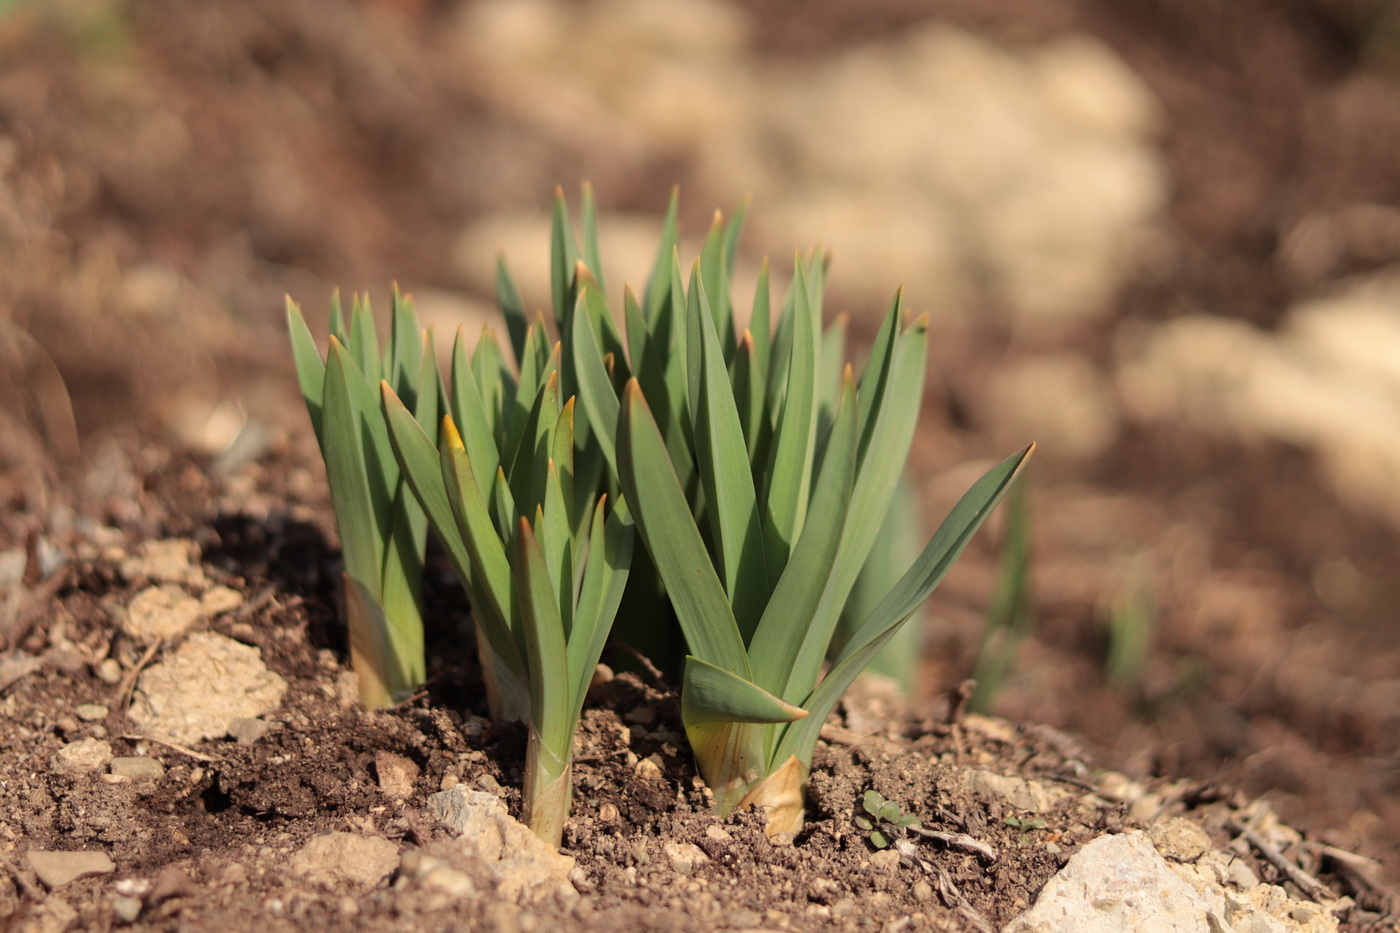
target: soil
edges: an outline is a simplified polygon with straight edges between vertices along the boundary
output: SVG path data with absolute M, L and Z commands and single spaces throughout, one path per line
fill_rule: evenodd
M 279 321 L 282 292 L 310 297 L 388 282 L 459 288 L 447 255 L 463 220 L 505 203 L 536 203 L 554 182 L 589 175 L 612 207 L 656 210 L 689 167 L 668 156 L 617 159 L 494 117 L 483 99 L 441 91 L 430 76 L 462 67 L 436 38 L 455 4 L 428 0 L 331 4 L 309 2 L 93 4 L 77 19 L 50 19 L 37 4 L 0 16 L 0 176 L 18 193 L 0 231 L 14 260 L 0 270 L 0 552 L 24 552 L 28 567 L 0 611 L 0 930 L 118 927 L 112 875 L 79 879 L 49 897 L 22 858 L 30 849 L 101 848 L 117 863 L 116 879 L 145 879 L 136 929 L 875 929 L 967 929 L 1011 920 L 1080 844 L 1158 816 L 1187 815 L 1228 846 L 1232 822 L 1261 795 L 1310 839 L 1295 855 L 1358 908 L 1342 918 L 1349 929 L 1393 929 L 1400 860 L 1400 713 L 1382 686 L 1400 676 L 1400 539 L 1392 525 L 1337 501 L 1300 450 L 1227 440 L 1168 425 L 1135 425 L 1088 471 L 1048 467 L 1036 473 L 1037 628 L 990 718 L 963 717 L 947 695 L 968 673 L 996 559 L 995 540 L 977 542 L 935 602 L 921 695 L 897 702 L 869 687 L 837 710 L 815 762 L 806 830 L 773 846 L 751 814 L 715 818 L 684 748 L 674 693 L 664 684 L 621 673 L 594 688 L 580 741 L 573 818 L 564 836 L 577 898 L 545 898 L 519 913 L 473 897 L 449 903 L 402 878 L 370 889 L 309 883 L 286 870 L 293 852 L 325 831 L 350 831 L 436 852 L 445 834 L 426 814 L 428 795 L 459 783 L 496 792 L 517 812 L 523 736 L 485 724 L 478 672 L 459 650 L 467 606 L 445 565 L 429 568 L 431 683 L 399 709 L 368 714 L 345 702 L 344 632 L 336 618 L 334 529 L 320 466 L 297 399 Z M 1233 3 L 883 0 L 869 4 L 779 3 L 757 7 L 757 56 L 818 56 L 933 14 L 1015 44 L 1085 28 L 1111 43 L 1149 82 L 1168 113 L 1162 142 L 1174 180 L 1171 231 L 1185 246 L 1174 268 L 1134 280 L 1103 329 L 1081 335 L 1082 353 L 1106 361 L 1113 325 L 1214 308 L 1268 327 L 1290 303 L 1395 258 L 1384 244 L 1341 250 L 1325 265 L 1290 263 L 1283 245 L 1301 217 L 1359 201 L 1392 202 L 1400 188 L 1395 146 L 1400 109 L 1382 2 Z M 258 649 L 290 689 L 263 738 L 173 748 L 142 740 L 126 717 L 132 678 L 155 658 L 119 632 L 120 609 L 143 584 L 120 567 L 145 542 L 174 536 L 197 542 L 204 572 L 245 599 L 207 626 Z M 944 391 L 930 403 L 916 464 L 930 470 L 996 449 L 977 404 L 983 362 L 1015 353 L 992 325 L 934 353 Z M 1152 541 L 1172 562 L 1156 578 L 1154 651 L 1136 683 L 1111 684 L 1104 671 L 1103 594 L 1084 575 Z M 1000 857 L 920 842 L 933 873 L 877 851 L 851 818 L 870 787 L 935 828 L 990 844 Z M 59 748 L 84 737 L 163 764 L 156 783 L 117 783 L 52 767 Z M 1043 779 L 1065 791 L 1053 810 L 1027 814 L 964 783 L 970 768 Z M 1129 774 L 1162 795 L 1149 815 L 1097 792 L 1105 768 Z M 255 431 L 236 450 L 207 439 L 232 396 Z M 384 791 L 383 752 L 417 766 L 407 797 Z M 1319 580 L 1344 562 L 1365 582 L 1339 598 Z M 1380 876 L 1348 870 L 1320 845 L 1381 860 Z M 73 403 L 71 424 L 51 405 L 54 374 Z M 1247 847 L 1238 853 L 1261 879 L 1285 880 Z M 705 858 L 676 859 L 666 843 L 694 843 Z

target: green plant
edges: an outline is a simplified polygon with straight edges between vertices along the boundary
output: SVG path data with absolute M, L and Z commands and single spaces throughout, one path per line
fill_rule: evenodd
M 617 405 L 617 445 L 610 455 L 643 540 L 670 598 L 689 647 L 683 682 L 682 715 L 694 754 L 721 813 L 745 804 L 767 808 L 770 834 L 801 829 L 806 778 L 821 724 L 848 685 L 929 594 L 1013 480 L 1031 447 L 995 466 L 963 497 L 911 567 L 856 629 L 822 678 L 821 671 L 838 617 L 877 534 L 911 441 L 923 387 L 927 320 L 904 326 L 902 298 L 895 296 L 858 389 L 847 366 L 833 409 L 824 409 L 818 383 L 820 264 L 797 261 L 794 282 L 771 344 L 761 353 L 755 324 L 738 338 L 726 302 L 708 297 L 725 282 L 722 253 L 703 251 L 685 286 L 676 256 L 671 259 L 669 293 L 654 303 L 650 333 L 667 332 L 681 347 L 664 361 L 670 368 L 647 387 L 634 351 L 634 371 L 617 404 L 594 351 L 578 353 L 581 398 L 595 423 L 604 423 Z M 766 295 L 760 295 L 752 318 L 766 331 Z M 707 245 L 728 241 L 717 222 Z M 685 493 L 696 485 L 702 497 L 698 510 Z
M 568 359 L 549 337 L 543 319 L 527 320 L 509 272 L 500 266 L 498 291 L 518 369 L 513 373 L 491 331 L 485 332 L 469 357 L 460 331 L 452 350 L 448 403 L 436 445 L 422 427 L 423 421 L 385 383 L 381 398 L 393 451 L 470 598 L 493 718 L 523 720 L 529 729 L 523 799 L 526 822 L 544 841 L 559 844 L 571 797 L 572 744 L 584 698 L 626 586 L 632 557 L 633 528 L 624 499 L 608 494 L 598 445 L 586 418 L 577 418 Z M 597 283 L 578 262 L 559 196 L 556 200 L 554 267 L 555 316 L 562 324 L 583 283 Z M 585 250 L 596 256 L 596 231 L 586 222 Z M 593 217 L 591 193 L 585 192 L 585 211 Z
M 918 828 L 921 824 L 919 819 L 911 815 L 904 814 L 898 804 L 887 800 L 876 790 L 868 789 L 863 796 L 861 806 L 865 813 L 854 816 L 854 821 L 858 827 L 869 833 L 869 840 L 876 849 L 888 848 L 907 828 Z
M 368 707 L 390 706 L 418 688 L 425 678 L 421 583 L 427 528 L 426 517 L 404 483 L 379 409 L 377 385 L 386 379 L 421 419 L 435 421 L 440 397 L 431 335 L 420 331 L 411 300 L 393 290 L 390 342 L 381 357 L 369 300 L 354 299 L 347 330 L 338 294 L 332 301 L 328 350 L 324 361 L 297 305 L 288 298 L 287 315 L 292 348 L 301 391 L 323 456 L 344 559 L 342 610 L 349 634 L 352 665 L 357 675 L 360 700 Z
M 1027 498 L 1027 483 L 1023 480 L 1010 495 L 1007 507 L 1007 521 L 997 581 L 992 602 L 984 619 L 978 653 L 972 677 L 977 682 L 968 705 L 971 712 L 985 712 L 990 708 L 992 700 L 1011 671 L 1020 645 L 1029 634 L 1034 622 L 1030 577 L 1030 525 Z

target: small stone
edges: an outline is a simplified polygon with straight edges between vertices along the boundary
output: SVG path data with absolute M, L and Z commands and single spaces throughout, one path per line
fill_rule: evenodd
M 871 867 L 878 871 L 886 872 L 893 871 L 898 868 L 901 859 L 899 853 L 892 848 L 886 848 L 875 852 L 870 856 Z
M 1214 849 L 1209 836 L 1198 824 L 1180 817 L 1176 817 L 1153 824 L 1148 828 L 1147 833 L 1157 850 L 1167 859 L 1185 863 L 1196 862 L 1202 855 Z
M 639 760 L 634 768 L 634 773 L 643 780 L 659 782 L 663 780 L 663 774 L 660 765 L 657 761 L 653 760 L 654 756 L 649 756 L 648 758 Z
M 139 546 L 137 556 L 128 557 L 122 560 L 120 570 L 122 576 L 129 581 L 144 579 L 157 583 L 185 583 L 201 587 L 206 583 L 206 577 L 197 562 L 199 555 L 198 545 L 190 539 L 163 539 L 144 542 Z
M 84 738 L 67 744 L 55 754 L 52 767 L 55 772 L 74 776 L 104 770 L 113 757 L 112 749 L 109 743 L 94 738 Z
M 148 734 L 186 745 L 227 735 L 230 722 L 240 717 L 256 717 L 277 708 L 288 688 L 284 679 L 267 668 L 258 649 L 211 631 L 190 635 L 173 655 L 143 672 L 129 714 L 130 719 Z
M 200 602 L 187 594 L 180 586 L 172 584 L 147 587 L 135 595 L 128 605 L 124 630 L 135 639 L 145 642 L 173 639 L 191 629 L 204 615 Z
M 916 900 L 921 901 L 930 900 L 933 896 L 933 891 L 932 886 L 926 881 L 921 879 L 913 885 L 911 893 Z
M 387 751 L 381 750 L 375 753 L 375 765 L 380 789 L 388 796 L 401 799 L 409 797 L 413 792 L 416 781 L 420 773 L 419 765 L 407 758 Z
M 1018 777 L 1001 775 L 984 770 L 970 772 L 966 778 L 970 791 L 979 796 L 1000 799 L 1019 810 L 1036 813 L 1049 811 L 1063 794 L 1042 782 L 1026 780 Z
M 51 890 L 62 887 L 79 878 L 91 875 L 111 873 L 116 866 L 104 851 L 52 851 L 30 850 L 26 857 L 30 866 L 43 884 Z
M 689 875 L 693 874 L 697 866 L 709 861 L 709 857 L 696 845 L 692 843 L 666 842 L 663 846 L 663 850 L 673 870 L 684 875 Z
M 99 704 L 82 704 L 75 707 L 74 711 L 78 718 L 85 721 L 92 722 L 104 720 L 109 715 L 109 710 L 107 706 Z
M 291 870 L 314 883 L 330 886 L 346 883 L 368 887 L 376 885 L 391 874 L 399 864 L 398 845 L 383 837 L 359 835 L 345 832 L 333 832 L 312 838 L 291 858 Z
M 123 756 L 113 758 L 110 763 L 110 773 L 127 779 L 136 783 L 152 781 L 158 781 L 165 775 L 165 769 L 159 761 L 146 756 Z
M 114 915 L 123 922 L 129 924 L 134 923 L 138 918 L 144 905 L 139 898 L 124 896 L 120 896 L 113 899 L 112 908 Z
M 253 744 L 266 735 L 270 728 L 270 724 L 263 720 L 251 717 L 238 717 L 230 721 L 228 728 L 228 733 L 238 744 Z
M 95 672 L 99 680 L 109 685 L 116 685 L 121 682 L 123 674 L 120 663 L 115 658 L 106 658 L 97 664 Z
M 729 832 L 720 826 L 712 824 L 706 828 L 705 833 L 706 837 L 720 844 L 726 844 L 732 842 L 733 838 Z
M 201 610 L 206 617 L 213 617 L 240 607 L 245 601 L 244 596 L 237 591 L 225 586 L 219 585 L 210 588 L 203 593 L 200 599 Z

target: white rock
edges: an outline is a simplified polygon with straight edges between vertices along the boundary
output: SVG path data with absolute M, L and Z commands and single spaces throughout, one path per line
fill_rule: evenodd
M 709 861 L 708 855 L 698 846 L 692 843 L 666 842 L 663 846 L 663 850 L 673 870 L 681 874 L 688 875 L 692 874 L 699 865 Z
M 1045 812 L 1053 808 L 1056 802 L 1067 795 L 1042 782 L 1026 780 L 1018 777 L 1001 775 L 978 769 L 967 774 L 965 779 L 971 792 L 978 795 L 999 798 L 1016 809 L 1032 812 Z
M 99 771 L 105 768 L 113 758 L 112 746 L 107 742 L 92 738 L 83 738 L 67 744 L 56 753 L 51 768 L 59 774 L 78 775 Z
M 291 870 L 313 882 L 329 886 L 346 883 L 362 887 L 372 887 L 390 875 L 399 864 L 398 845 L 383 837 L 362 835 L 344 832 L 333 832 L 312 838 L 291 859 Z
M 485 865 L 494 881 L 498 897 L 513 903 L 529 902 L 552 895 L 570 899 L 578 895 L 568 879 L 575 860 L 560 854 L 509 815 L 499 798 L 481 791 L 472 791 L 460 784 L 450 789 L 430 795 L 428 801 L 429 811 L 437 821 L 459 836 L 460 851 Z
M 173 639 L 194 627 L 205 615 L 201 602 L 188 594 L 179 585 L 165 584 L 145 588 L 133 596 L 127 607 L 127 617 L 122 627 L 129 635 L 143 642 Z
M 190 636 L 172 656 L 143 672 L 128 716 L 150 735 L 186 744 L 224 736 L 234 718 L 258 716 L 277 708 L 286 692 L 286 682 L 263 663 L 258 649 L 210 631 Z
M 1173 873 L 1146 837 L 1139 834 L 1101 836 L 1083 847 L 1043 888 L 1034 905 L 1005 928 L 1005 933 L 1118 933 L 1127 929 L 1146 933 L 1212 933 L 1206 916 L 1210 906 L 1195 889 Z
M 189 539 L 178 538 L 147 541 L 138 546 L 138 554 L 121 561 L 120 572 L 126 580 L 146 579 L 156 583 L 184 583 L 201 588 L 208 582 L 198 562 L 200 552 L 197 544 Z
M 32 850 L 27 853 L 26 858 L 31 868 L 42 882 L 51 890 L 61 887 L 79 878 L 96 874 L 106 874 L 114 871 L 115 865 L 108 855 L 101 851 L 44 851 Z

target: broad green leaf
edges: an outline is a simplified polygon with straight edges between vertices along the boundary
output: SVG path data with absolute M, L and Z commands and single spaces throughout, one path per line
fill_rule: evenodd
M 529 674 L 532 728 L 538 730 L 548 746 L 562 757 L 568 757 L 574 724 L 571 716 L 570 678 L 567 671 L 568 658 L 557 594 L 545 555 L 528 521 L 522 516 L 514 544 L 515 596 L 520 608 L 520 622 Z
M 394 519 L 390 537 L 386 543 L 385 557 L 381 580 L 381 602 L 385 624 L 389 632 L 387 668 L 390 676 L 389 685 L 396 702 L 426 681 L 421 590 L 424 556 L 423 514 L 407 484 L 401 483 L 393 511 Z
M 571 228 L 562 188 L 556 186 L 551 229 L 551 289 L 555 320 L 561 332 L 567 332 L 570 317 L 573 311 L 573 293 L 575 270 L 578 259 L 577 245 Z
M 450 366 L 451 400 L 450 408 L 455 422 L 459 427 L 469 457 L 483 478 L 494 477 L 500 462 L 500 456 L 493 428 L 497 415 L 488 408 L 480 392 L 480 387 L 467 356 L 463 331 L 459 327 L 454 343 Z M 419 424 L 437 424 L 436 417 L 430 419 L 419 418 Z
M 329 335 L 341 341 L 342 345 L 346 343 L 348 337 L 339 289 L 334 289 L 330 304 L 329 325 Z
M 465 582 L 470 581 L 474 574 L 469 553 L 457 523 L 446 491 L 439 453 L 435 445 L 385 380 L 380 385 L 383 410 L 394 452 L 403 474 L 417 501 L 423 508 L 458 577 Z
M 920 318 L 895 344 L 890 365 L 880 389 L 881 397 L 870 412 L 872 424 L 861 424 L 861 439 L 855 483 L 851 496 L 848 519 L 840 541 L 836 565 L 828 581 L 813 625 L 830 637 L 856 579 L 864 565 L 887 510 L 912 441 L 922 396 L 927 348 L 926 318 Z
M 729 372 L 736 408 L 738 412 L 746 446 L 747 456 L 751 465 L 756 462 L 759 449 L 765 449 L 768 436 L 768 424 L 764 410 L 763 383 L 757 372 L 758 362 L 751 331 L 745 330 L 740 338 Z
M 323 393 L 326 367 L 299 307 L 288 297 L 286 301 L 286 310 L 293 354 L 298 380 L 313 428 L 324 457 L 325 445 L 323 430 Z
M 605 369 L 602 357 L 592 328 L 588 326 L 587 315 L 580 313 L 574 317 L 571 342 L 580 398 L 588 421 L 600 428 L 593 434 L 614 475 L 616 471 L 615 434 L 604 426 L 616 425 L 619 407 L 612 381 Z M 593 289 L 585 289 L 584 299 L 590 301 L 596 293 Z
M 391 293 L 391 316 L 390 339 L 383 370 L 384 377 L 394 386 L 410 410 L 417 407 L 417 388 L 422 366 L 423 338 L 411 296 L 402 295 L 395 283 Z
M 712 541 L 730 604 L 745 644 L 756 629 L 770 590 L 765 562 L 763 536 L 745 441 L 718 338 L 713 327 L 706 292 L 698 267 L 692 275 L 688 317 L 691 345 L 699 349 L 693 366 L 698 383 L 693 403 L 695 454 L 706 503 Z
M 682 697 L 682 719 L 688 725 L 707 722 L 784 723 L 802 719 L 808 715 L 805 710 L 787 703 L 758 686 L 730 671 L 692 656 L 687 656 Z
M 820 624 L 817 612 L 826 583 L 832 574 L 846 521 L 854 474 L 857 436 L 855 386 L 847 366 L 841 400 L 811 502 L 810 517 L 787 566 L 774 589 L 749 648 L 755 682 L 791 702 L 802 702 L 814 687 L 830 636 L 829 625 Z
M 376 381 L 382 376 L 382 372 L 379 348 L 370 301 L 367 295 L 362 299 L 357 295 L 352 302 L 348 342 L 345 346 L 357 367 L 366 377 Z
M 750 675 L 747 655 L 725 593 L 708 554 L 658 428 L 635 379 L 625 388 L 618 430 L 619 476 L 629 508 L 667 590 L 692 652 L 700 658 L 746 678 Z
M 736 342 L 733 316 L 729 301 L 729 269 L 725 252 L 725 225 L 721 213 L 717 210 L 713 216 L 711 228 L 698 260 L 699 278 L 703 283 L 712 317 L 712 323 L 720 340 L 724 359 L 728 360 L 732 355 Z
M 489 326 L 484 326 L 472 355 L 471 371 L 475 379 L 484 410 L 488 416 L 498 452 L 503 452 L 506 443 L 517 392 L 517 381 L 506 361 L 495 332 Z
M 520 515 L 503 468 L 498 467 L 493 487 L 492 514 L 495 525 L 502 540 L 509 540 L 513 532 L 515 521 Z
M 388 496 L 372 484 L 366 458 L 376 456 L 367 435 L 365 414 L 355 401 L 354 384 L 363 382 L 363 377 L 338 341 L 332 338 L 330 343 L 323 396 L 323 425 L 327 442 L 324 457 L 347 573 L 368 588 L 377 602 L 380 595 L 380 577 L 390 501 L 385 501 L 379 509 L 374 495 Z M 380 521 L 381 509 L 386 519 Z
M 896 346 L 901 334 L 903 312 L 902 291 L 897 291 L 878 331 L 859 382 L 860 422 L 864 427 L 867 435 L 873 430 L 874 420 L 871 415 L 876 403 L 884 397 L 885 391 L 884 383 Z M 862 457 L 868 443 L 863 439 L 861 449 Z
M 837 656 L 826 676 L 803 706 L 812 715 L 787 729 L 777 747 L 776 756 L 792 754 L 809 763 L 821 725 L 844 692 L 895 631 L 934 590 L 980 526 L 1001 499 L 1034 449 L 1033 444 L 991 469 L 968 490 L 950 512 L 911 568 L 865 622 L 860 625 L 847 647 Z
M 800 532 L 805 517 L 812 469 L 816 421 L 816 331 L 810 316 L 812 312 L 801 262 L 796 267 L 793 289 L 794 298 L 790 324 L 791 350 L 782 413 L 778 420 L 773 439 L 763 506 L 764 533 L 770 574 L 780 573 Z
M 513 354 L 518 366 L 522 363 L 525 355 L 525 339 L 531 323 L 518 289 L 503 257 L 498 257 L 496 270 L 497 294 L 497 302 L 505 320 Z
M 671 267 L 675 250 L 679 240 L 678 217 L 679 188 L 675 187 L 672 191 L 663 223 L 662 234 L 646 291 L 645 317 L 648 322 L 652 321 L 663 303 L 668 300 L 671 287 Z M 632 365 L 637 366 L 637 357 L 634 353 Z
M 605 519 L 607 500 L 600 497 L 593 514 L 574 624 L 568 642 L 569 672 L 574 684 L 574 713 L 578 715 L 618 610 L 629 574 L 633 549 L 634 527 L 624 501 L 619 499 L 611 515 Z
M 558 595 L 558 612 L 566 636 L 571 630 L 573 622 L 573 556 L 571 552 L 571 524 L 560 487 L 556 465 L 551 458 L 548 462 L 542 505 L 536 510 L 535 526 L 536 538 L 545 558 L 553 588 Z
M 565 514 L 571 521 L 575 511 L 574 503 L 575 495 L 575 398 L 569 398 L 562 407 L 553 430 L 549 456 L 553 461 L 558 472 L 562 497 L 565 508 Z
M 582 259 L 591 272 L 600 292 L 606 294 L 603 269 L 599 246 L 597 223 L 597 207 L 592 184 L 586 181 L 582 185 L 582 202 L 581 217 L 583 236 Z
M 458 432 L 450 417 L 444 417 L 439 447 L 442 471 L 452 512 L 471 560 L 472 574 L 468 579 L 473 585 L 473 610 L 481 620 L 494 652 L 506 659 L 515 659 L 513 669 L 524 670 L 519 665 L 523 647 L 516 603 L 512 599 L 511 567 L 501 540 L 498 536 L 481 495 L 481 490 Z
M 754 385 L 760 387 L 767 387 L 772 341 L 773 337 L 772 332 L 770 303 L 769 265 L 766 257 L 761 266 L 752 306 L 748 329 L 753 339 L 757 364 Z

